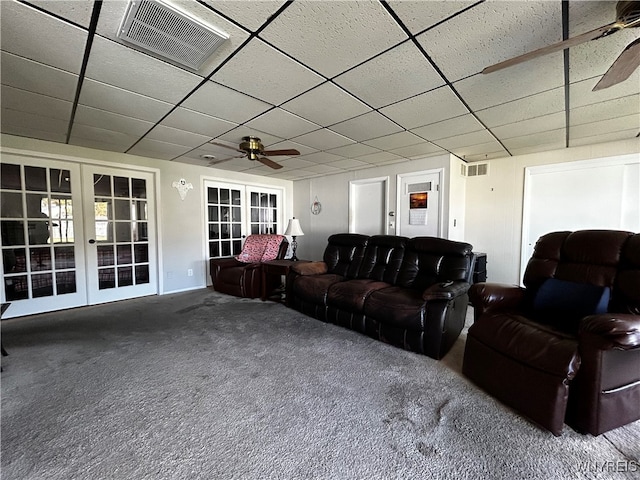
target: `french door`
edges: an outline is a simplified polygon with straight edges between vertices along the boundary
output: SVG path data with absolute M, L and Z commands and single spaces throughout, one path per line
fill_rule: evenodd
M 153 174 L 107 169 L 96 166 L 3 153 L 0 176 L 0 215 L 2 262 L 2 281 L 0 299 L 12 305 L 3 316 L 14 317 L 143 295 L 157 293 L 157 257 L 155 235 L 155 213 Z
M 239 255 L 241 251 L 244 240 L 248 234 L 280 233 L 284 231 L 283 225 L 282 190 L 262 187 L 206 181 L 205 186 L 207 259 Z

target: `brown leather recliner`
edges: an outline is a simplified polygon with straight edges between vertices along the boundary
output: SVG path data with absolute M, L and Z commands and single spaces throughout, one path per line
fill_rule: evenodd
M 265 261 L 285 258 L 288 248 L 288 241 L 283 235 L 265 234 L 254 234 L 247 237 L 241 254 L 236 257 L 210 258 L 210 272 L 214 289 L 222 293 L 247 298 L 259 298 L 262 293 L 262 277 L 261 264 Z M 279 285 L 267 285 L 267 290 L 272 290 Z M 275 282 L 274 277 L 270 276 L 267 281 Z
M 474 308 L 475 321 L 468 331 L 462 372 L 475 383 L 493 396 L 556 435 L 561 435 L 564 422 L 580 432 L 596 435 L 640 419 L 640 235 L 621 231 L 583 230 L 574 232 L 556 232 L 545 235 L 538 240 L 523 279 L 524 287 L 485 283 L 474 284 L 469 292 Z

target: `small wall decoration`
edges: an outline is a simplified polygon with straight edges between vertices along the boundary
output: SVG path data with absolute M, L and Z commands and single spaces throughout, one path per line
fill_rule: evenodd
M 319 201 L 317 196 L 316 196 L 311 206 L 311 210 L 312 214 L 317 215 L 321 212 L 322 207 L 320 202 Z
M 192 184 L 187 182 L 184 178 L 181 179 L 172 183 L 173 188 L 177 189 L 180 196 L 181 200 L 185 199 L 188 191 L 194 188 Z

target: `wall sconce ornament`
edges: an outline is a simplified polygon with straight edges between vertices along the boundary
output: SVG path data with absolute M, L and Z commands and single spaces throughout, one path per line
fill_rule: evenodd
M 188 191 L 194 188 L 192 184 L 187 182 L 184 178 L 181 178 L 181 179 L 172 183 L 173 188 L 177 189 L 180 196 L 181 200 L 185 199 Z
M 318 199 L 318 197 L 316 196 L 311 206 L 311 210 L 312 214 L 317 215 L 321 212 L 322 206 Z

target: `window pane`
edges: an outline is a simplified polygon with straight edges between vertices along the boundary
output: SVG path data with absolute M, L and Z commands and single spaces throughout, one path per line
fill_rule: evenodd
M 47 191 L 47 186 L 46 169 L 41 167 L 37 167 L 25 166 L 25 182 L 26 190 L 35 191 Z
M 235 222 L 240 222 L 241 220 L 241 208 L 239 207 L 232 207 L 232 221 Z
M 98 266 L 107 266 L 114 265 L 114 254 L 112 245 L 100 245 L 97 247 L 98 261 Z
M 134 241 L 148 241 L 148 222 L 137 222 L 133 224 L 134 232 Z
M 241 235 L 241 226 L 238 224 L 233 224 L 232 227 L 232 237 L 235 238 L 239 238 Z
M 129 183 L 129 179 L 126 177 L 113 177 L 114 185 L 114 197 L 130 197 Z
M 251 200 L 251 206 L 253 207 L 258 206 L 258 193 L 256 192 L 251 192 L 251 196 L 250 194 Z
M 237 241 L 233 241 L 233 255 L 237 255 L 241 253 L 242 249 L 242 245 L 240 240 L 235 240 Z
M 76 289 L 75 272 L 71 271 L 67 272 L 59 272 L 55 274 L 56 282 L 57 294 L 75 293 Z
M 5 274 L 18 273 L 26 272 L 26 251 L 23 247 L 22 249 L 2 249 L 3 259 L 3 268 Z
M 34 298 L 38 297 L 53 296 L 53 277 L 51 273 L 46 274 L 37 274 L 31 276 L 32 288 L 32 294 Z
M 49 221 L 28 221 L 29 245 L 36 245 L 47 244 L 49 239 Z
M 131 211 L 130 204 L 129 200 L 114 200 L 114 215 L 116 220 L 131 220 Z
M 4 246 L 19 245 L 25 245 L 24 225 L 24 221 L 0 221 L 0 226 L 2 237 L 2 243 Z
M 241 200 L 240 191 L 238 190 L 233 190 L 231 191 L 232 199 L 232 204 L 235 205 L 239 205 L 241 204 Z
M 218 242 L 211 242 L 209 245 L 209 256 L 212 257 L 219 257 L 220 255 L 219 245 Z
M 231 246 L 229 241 L 223 241 L 222 243 L 221 241 L 222 252 L 222 256 L 230 256 L 231 254 Z
M 49 216 L 48 197 L 41 194 L 26 194 L 27 212 L 27 217 L 32 218 L 41 218 Z
M 146 191 L 146 182 L 144 179 L 140 179 L 132 178 L 132 198 L 147 198 Z
M 139 244 L 134 246 L 135 263 L 141 263 L 148 262 L 149 260 L 148 249 L 148 245 L 144 244 Z
M 209 206 L 208 209 L 209 218 L 207 219 L 211 222 L 217 222 L 219 219 L 218 211 L 218 207 L 216 206 Z
M 1 163 L 0 166 L 0 187 L 4 189 L 21 190 L 22 186 L 21 183 L 20 166 L 18 165 Z
M 217 224 L 210 224 L 209 227 L 209 239 L 211 240 L 215 240 L 220 238 L 219 227 Z
M 227 205 L 230 203 L 230 199 L 229 190 L 227 189 L 220 189 L 219 193 L 220 195 L 220 199 L 219 203 L 222 204 Z
M 0 195 L 0 216 L 7 218 L 23 218 L 22 193 L 16 193 L 2 192 Z
M 117 222 L 115 226 L 116 236 L 116 242 L 129 242 L 132 240 L 131 231 L 131 223 L 127 222 Z
M 107 175 L 94 174 L 94 194 L 97 196 L 111 196 L 111 177 Z
M 99 269 L 98 273 L 98 277 L 99 289 L 107 289 L 115 287 L 115 268 L 107 268 L 105 269 Z
M 70 174 L 70 170 L 50 169 L 50 178 L 51 190 L 52 192 L 71 193 Z
M 133 285 L 133 268 L 130 266 L 126 267 L 122 267 L 118 268 L 118 286 L 126 286 Z
M 216 204 L 219 203 L 218 198 L 218 189 L 209 187 L 208 190 L 208 203 Z
M 139 265 L 135 267 L 136 283 L 137 284 L 144 284 L 149 283 L 149 269 L 148 265 Z
M 128 264 L 132 263 L 132 254 L 131 245 L 117 245 L 116 249 L 117 251 L 117 263 L 121 265 L 124 264 Z
M 28 291 L 27 276 L 9 277 L 5 277 L 4 284 L 5 282 L 5 295 L 7 300 L 10 301 L 26 299 L 28 298 Z
M 46 247 L 44 248 L 34 248 L 30 249 L 31 269 L 33 271 L 52 270 L 52 264 L 51 253 L 50 248 Z
M 74 247 L 57 247 L 54 249 L 55 261 L 55 268 L 58 270 L 62 269 L 75 268 Z M 97 248 L 103 248 L 102 246 Z
M 147 203 L 146 201 L 135 201 L 134 204 L 134 211 L 135 219 L 138 220 L 148 220 Z

